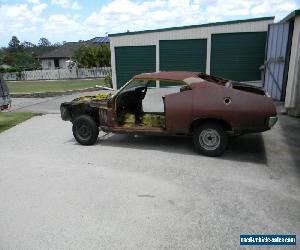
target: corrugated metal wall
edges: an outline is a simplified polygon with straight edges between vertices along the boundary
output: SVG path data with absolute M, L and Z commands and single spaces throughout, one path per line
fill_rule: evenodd
M 284 99 L 285 88 L 287 80 L 287 75 L 284 73 L 287 72 L 287 68 L 289 63 L 289 51 L 290 47 L 289 40 L 289 29 L 290 25 L 287 21 L 286 23 L 278 23 L 269 25 L 268 32 L 268 38 L 266 54 L 265 63 L 265 68 L 264 87 L 274 100 L 283 101 Z
M 285 107 L 290 115 L 300 116 L 300 15 L 295 17 L 293 24 L 293 32 L 291 50 L 289 66 L 289 71 L 287 84 L 286 88 L 285 103 Z

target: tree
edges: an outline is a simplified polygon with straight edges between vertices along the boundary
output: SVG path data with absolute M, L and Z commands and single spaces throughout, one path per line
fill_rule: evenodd
M 73 59 L 78 65 L 80 67 L 90 68 L 96 66 L 95 59 L 95 55 L 94 51 L 91 47 L 84 45 L 82 45 L 79 49 L 74 52 Z
M 24 48 L 32 48 L 36 46 L 36 45 L 30 42 L 26 41 L 25 41 L 21 43 L 21 46 Z
M 8 44 L 8 49 L 11 51 L 16 51 L 21 48 L 20 41 L 16 36 L 12 36 L 12 37 L 9 43 Z
M 5 50 L 0 48 L 0 65 L 4 63 L 5 54 Z
M 51 43 L 50 42 L 47 38 L 43 37 L 39 39 L 38 45 L 42 47 L 47 47 L 51 46 Z
M 54 42 L 56 43 L 52 44 L 53 47 L 58 47 L 63 45 L 59 42 Z
M 111 55 L 109 46 L 107 44 L 101 43 L 98 48 L 95 49 L 95 62 L 98 67 L 101 67 L 110 66 L 110 61 Z
M 40 64 L 37 59 L 33 58 L 30 54 L 24 51 L 20 51 L 16 53 L 9 53 L 5 56 L 4 60 L 4 64 L 5 63 L 12 66 L 20 71 L 24 69 L 36 69 L 41 67 Z
M 40 65 L 37 59 L 33 58 L 29 53 L 22 51 L 24 52 L 20 51 L 22 52 L 18 52 L 13 59 L 10 65 L 11 65 L 17 68 L 22 69 L 36 69 L 40 67 Z
M 77 64 L 80 67 L 90 68 L 93 67 L 103 67 L 110 66 L 110 57 L 111 55 L 109 47 L 107 44 L 100 44 L 99 46 L 95 47 L 88 46 L 86 45 L 82 45 L 78 50 L 74 52 L 73 59 Z
M 8 53 L 4 56 L 3 61 L 3 63 L 10 65 L 12 65 L 14 60 L 15 60 L 16 54 L 15 52 L 10 52 L 12 53 Z

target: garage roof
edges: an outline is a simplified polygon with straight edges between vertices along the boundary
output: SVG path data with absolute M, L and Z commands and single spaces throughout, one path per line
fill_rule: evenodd
M 160 29 L 146 30 L 142 31 L 128 32 L 119 33 L 111 34 L 107 35 L 110 37 L 114 37 L 127 35 L 131 35 L 147 33 L 156 32 L 161 32 L 165 31 L 178 30 L 194 28 L 202 27 L 217 26 L 224 25 L 241 23 L 248 22 L 254 22 L 268 20 L 272 20 L 276 17 L 273 16 L 269 16 L 271 17 L 264 17 L 248 19 L 241 20 L 237 20 L 221 22 L 209 23 L 197 25 L 193 25 L 177 27 L 164 28 Z
M 282 24 L 282 22 L 286 22 L 291 20 L 295 18 L 296 16 L 300 15 L 300 9 L 298 9 L 292 12 L 280 21 Z

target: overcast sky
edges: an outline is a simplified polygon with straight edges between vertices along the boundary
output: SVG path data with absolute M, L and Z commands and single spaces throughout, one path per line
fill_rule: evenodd
M 170 27 L 240 19 L 268 16 L 276 16 L 276 20 L 279 20 L 294 10 L 300 8 L 300 0 L 149 0 L 145 1 L 125 0 L 99 1 L 77 0 L 0 0 L 0 46 L 6 46 L 12 35 L 16 35 L 21 41 L 27 40 L 36 44 L 40 37 L 46 37 L 52 42 L 72 41 L 85 40 L 98 36 L 105 36 L 106 32 L 111 33 L 124 32 L 128 30 L 132 31 Z

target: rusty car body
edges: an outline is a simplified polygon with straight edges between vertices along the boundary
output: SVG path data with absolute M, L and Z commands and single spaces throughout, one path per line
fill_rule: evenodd
M 253 132 L 262 132 L 270 129 L 277 122 L 276 108 L 270 96 L 261 88 L 252 86 L 197 72 L 172 71 L 168 72 L 143 73 L 135 76 L 115 94 L 101 94 L 94 96 L 81 97 L 61 104 L 61 116 L 63 120 L 70 120 L 73 124 L 73 135 L 79 143 L 85 145 L 95 144 L 100 129 L 106 132 L 122 133 L 166 135 L 192 135 L 195 148 L 199 153 L 211 156 L 221 155 L 225 151 L 228 141 L 228 134 L 237 135 Z M 182 85 L 178 92 L 166 95 L 162 97 L 165 112 L 143 112 L 142 101 L 147 93 L 147 89 L 157 81 L 174 82 Z M 145 122 L 146 118 L 155 122 Z M 127 121 L 130 116 L 132 121 Z

